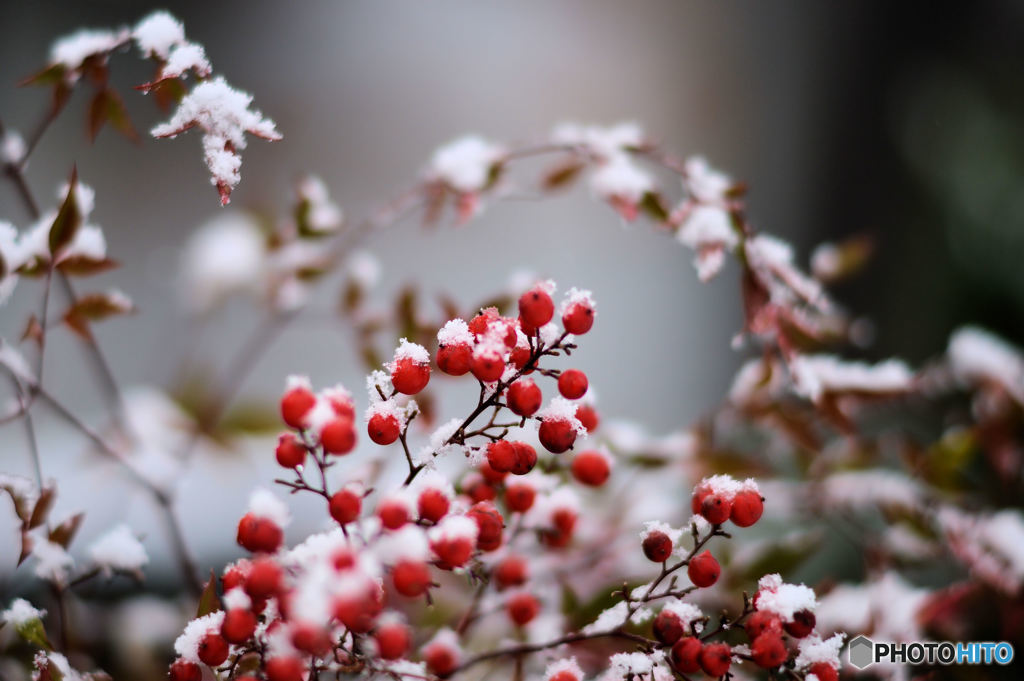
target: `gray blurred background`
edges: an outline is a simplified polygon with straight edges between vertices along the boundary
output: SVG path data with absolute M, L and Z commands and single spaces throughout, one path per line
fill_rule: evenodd
M 302 172 L 319 173 L 350 217 L 358 217 L 413 181 L 437 146 L 468 131 L 501 141 L 542 139 L 555 123 L 639 121 L 651 136 L 681 154 L 699 153 L 751 187 L 749 206 L 755 225 L 793 241 L 804 265 L 814 243 L 866 233 L 876 241 L 877 256 L 862 277 L 838 289 L 839 299 L 877 323 L 877 337 L 867 356 L 898 354 L 917 364 L 943 350 L 949 331 L 965 321 L 981 323 L 1019 343 L 1024 337 L 1024 278 L 1019 273 L 1024 241 L 1024 5 L 1015 2 L 930 3 L 927 9 L 889 2 L 823 3 L 541 2 L 184 2 L 168 6 L 231 83 L 254 94 L 256 105 L 276 121 L 285 140 L 271 145 L 255 139 L 243 155 L 242 181 L 230 205 L 286 213 L 292 180 Z M 581 188 L 549 201 L 497 203 L 469 227 L 426 232 L 413 220 L 375 235 L 366 245 L 384 264 L 380 301 L 409 282 L 449 293 L 466 306 L 504 288 L 509 275 L 524 268 L 595 292 L 602 316 L 575 363 L 588 372 L 606 416 L 635 418 L 659 434 L 679 429 L 720 401 L 743 357 L 728 346 L 742 322 L 733 268 L 707 286 L 698 283 L 686 252 L 642 225 L 627 227 Z M 74 98 L 33 157 L 27 176 L 38 196 L 52 196 L 74 163 L 98 195 L 94 220 L 106 230 L 110 254 L 125 266 L 79 288 L 120 287 L 135 299 L 141 314 L 96 327 L 122 385 L 170 386 L 193 338 L 175 288 L 182 245 L 193 230 L 220 210 L 202 163 L 198 137 L 133 145 L 107 129 L 92 147 L 84 135 L 84 97 Z M 0 114 L 7 125 L 27 133 L 45 108 L 47 93 L 15 84 L 45 63 L 52 40 L 78 27 L 131 24 L 161 4 L 137 2 L 6 3 L 0 9 Z M 224 560 L 249 488 L 273 474 L 269 447 L 200 463 L 182 483 L 178 511 L 205 566 Z M 41 416 L 45 473 L 62 483 L 57 515 L 90 508 L 83 540 L 119 519 L 160 534 L 146 500 L 121 486 L 114 471 L 84 457 L 74 434 Z M 243 388 L 245 393 L 273 398 L 289 372 L 311 373 L 320 385 L 342 380 L 362 397 L 362 376 L 344 328 L 313 311 L 277 341 Z M 82 413 L 98 417 L 102 410 L 77 341 L 55 332 L 48 347 L 48 382 Z M 259 320 L 250 304 L 230 305 L 198 342 L 198 353 L 216 369 Z M 166 117 L 129 86 L 148 80 L 151 66 L 123 54 L 114 59 L 114 77 L 141 132 Z M 38 285 L 25 281 L 0 313 L 0 336 L 15 338 L 38 303 Z M 20 429 L 0 427 L 0 470 L 30 473 Z M 8 184 L 1 184 L 0 216 L 24 228 L 29 220 Z M 313 308 L 330 311 L 337 290 L 328 286 Z M 3 554 L 0 573 L 10 575 L 14 558 Z M 151 544 L 159 573 L 161 540 Z

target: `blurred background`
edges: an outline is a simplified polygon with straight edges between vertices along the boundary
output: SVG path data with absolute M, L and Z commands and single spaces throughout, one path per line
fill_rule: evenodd
M 1024 4 L 1007 2 L 819 3 L 544 2 L 181 2 L 169 7 L 230 83 L 255 95 L 255 105 L 276 121 L 284 141 L 250 143 L 230 209 L 286 215 L 294 179 L 307 171 L 321 176 L 349 217 L 358 218 L 414 181 L 437 146 L 468 131 L 507 143 L 543 139 L 555 123 L 639 121 L 651 137 L 680 154 L 699 153 L 750 187 L 749 205 L 754 225 L 793 242 L 804 265 L 815 243 L 870 236 L 876 255 L 861 277 L 839 287 L 835 296 L 878 329 L 866 357 L 901 356 L 916 366 L 944 350 L 950 330 L 966 322 L 980 323 L 1019 345 L 1024 339 L 1024 101 Z M 523 269 L 595 292 L 603 320 L 577 357 L 597 389 L 603 414 L 640 420 L 656 434 L 678 430 L 720 402 L 744 356 L 729 347 L 742 322 L 734 268 L 706 286 L 697 281 L 687 253 L 641 225 L 626 227 L 582 188 L 550 200 L 502 202 L 467 227 L 426 232 L 415 219 L 373 235 L 365 245 L 382 263 L 381 302 L 410 282 L 470 305 L 504 289 L 510 276 Z M 94 221 L 105 229 L 110 255 L 124 265 L 88 286 L 116 286 L 132 296 L 141 313 L 96 327 L 121 385 L 172 388 L 187 352 L 216 371 L 258 323 L 259 314 L 244 300 L 227 306 L 197 338 L 176 289 L 184 243 L 195 228 L 222 212 L 202 164 L 199 138 L 131 143 L 107 129 L 93 146 L 84 137 L 84 97 L 77 96 L 45 137 L 27 171 L 37 196 L 53 197 L 75 161 L 82 180 L 97 190 Z M 108 2 L 4 3 L 0 9 L 0 113 L 6 126 L 28 133 L 47 107 L 46 90 L 15 86 L 46 63 L 51 41 L 80 27 L 131 25 L 160 3 Z M 181 482 L 177 510 L 203 567 L 217 565 L 234 555 L 234 523 L 252 486 L 274 474 L 269 439 L 201 458 Z M 121 518 L 156 539 L 162 532 L 146 499 L 126 487 L 117 472 L 84 454 L 78 436 L 43 416 L 40 421 L 45 474 L 61 484 L 56 516 L 87 509 L 81 544 Z M 337 288 L 325 286 L 309 312 L 275 342 L 242 389 L 243 395 L 274 399 L 289 373 L 310 373 L 319 386 L 341 381 L 362 397 L 362 371 L 343 323 L 331 319 Z M 49 384 L 86 416 L 103 414 L 79 342 L 56 332 L 47 348 Z M 149 80 L 151 66 L 123 54 L 113 61 L 114 79 L 140 132 L 167 117 L 129 86 Z M 25 281 L 0 313 L 0 335 L 13 340 L 38 304 L 38 283 Z M 18 424 L 0 427 L 2 470 L 27 474 L 31 471 Z M 8 183 L 0 184 L 0 217 L 23 228 L 31 222 Z M 150 579 L 172 591 L 174 573 L 154 538 Z M 14 555 L 0 554 L 0 577 L 5 593 L 20 590 Z M 296 536 L 320 521 L 299 520 Z

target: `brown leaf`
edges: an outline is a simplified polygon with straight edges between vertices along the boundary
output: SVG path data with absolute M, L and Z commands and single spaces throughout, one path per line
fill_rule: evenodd
M 52 487 L 47 487 L 42 489 L 34 507 L 27 525 L 27 529 L 34 529 L 45 523 L 48 515 L 53 506 L 56 496 L 56 490 Z
M 99 132 L 108 119 L 108 115 L 107 90 L 100 90 L 95 93 L 90 104 L 87 116 L 87 132 L 90 143 L 94 142 Z
M 200 597 L 197 612 L 196 619 L 217 611 L 220 609 L 220 605 L 216 587 L 217 585 L 217 579 L 213 570 L 210 570 L 210 578 L 205 585 Z
M 558 189 L 568 188 L 577 178 L 586 165 L 574 158 L 571 158 L 555 165 L 546 171 L 542 177 L 541 182 L 542 189 L 546 191 L 552 191 Z
M 78 513 L 65 520 L 49 533 L 49 541 L 57 544 L 67 549 L 74 538 L 84 518 L 85 513 Z
M 27 529 L 21 529 L 21 549 L 17 563 L 20 566 L 24 561 L 31 554 L 33 546 L 33 539 Z
M 21 341 L 31 340 L 38 345 L 42 342 L 44 333 L 43 329 L 36 316 L 32 314 L 27 321 L 26 326 L 21 336 Z
M 98 259 L 91 258 L 87 256 L 72 256 L 63 259 L 56 265 L 57 269 L 66 274 L 77 276 L 89 276 L 97 274 L 119 267 L 119 263 L 108 258 Z
M 51 255 L 56 255 L 73 240 L 82 222 L 82 216 L 76 201 L 77 177 L 77 167 L 73 167 L 68 186 L 67 194 L 57 215 L 49 230 L 49 248 Z

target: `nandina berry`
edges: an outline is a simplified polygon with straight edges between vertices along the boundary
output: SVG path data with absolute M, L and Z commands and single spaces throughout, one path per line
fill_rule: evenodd
M 682 673 L 694 673 L 700 670 L 701 665 L 699 661 L 703 646 L 700 640 L 692 636 L 686 636 L 678 640 L 673 646 L 671 652 L 671 658 L 674 666 Z
M 536 490 L 532 484 L 525 482 L 513 482 L 506 487 L 505 492 L 505 501 L 509 510 L 515 512 L 524 513 L 530 509 L 533 505 L 536 497 Z
M 234 588 L 243 586 L 248 572 L 251 568 L 251 562 L 247 559 L 241 559 L 225 569 L 222 579 L 223 592 L 227 592 Z
M 596 410 L 590 405 L 582 404 L 577 406 L 575 415 L 588 433 L 592 433 L 598 428 L 600 420 Z
M 764 509 L 763 500 L 759 493 L 753 490 L 743 490 L 735 495 L 732 502 L 730 517 L 733 523 L 740 527 L 748 527 L 754 525 L 761 517 Z
M 466 343 L 456 343 L 439 346 L 436 355 L 436 361 L 440 370 L 447 374 L 454 376 L 462 376 L 469 372 L 472 364 L 472 348 Z
M 168 672 L 169 681 L 202 681 L 202 669 L 194 662 L 181 658 L 174 661 L 170 666 Z
M 722 643 L 713 643 L 704 646 L 700 653 L 699 658 L 700 666 L 708 676 L 717 677 L 721 677 L 728 671 L 731 664 L 731 650 L 728 644 Z
M 392 622 L 380 626 L 374 633 L 374 638 L 377 644 L 379 658 L 391 660 L 402 658 L 409 649 L 411 634 L 407 625 L 400 622 Z
M 482 461 L 478 468 L 481 475 L 488 484 L 495 485 L 499 485 L 504 481 L 507 476 L 507 471 L 496 469 L 491 465 L 489 459 Z M 500 460 L 501 453 L 498 453 L 499 463 L 505 463 Z M 513 452 L 513 462 L 514 460 L 514 449 Z
M 355 419 L 355 406 L 350 395 L 344 392 L 334 391 L 328 391 L 326 396 L 334 414 L 339 417 L 344 417 L 354 421 Z
M 549 530 L 541 534 L 541 539 L 548 547 L 555 548 L 563 548 L 570 544 L 577 519 L 577 514 L 572 509 L 564 508 L 559 508 L 552 513 L 553 530 Z
M 479 380 L 486 383 L 497 381 L 503 375 L 505 368 L 505 363 L 500 353 L 487 351 L 488 352 L 479 352 L 474 355 L 471 365 L 471 370 L 474 376 Z
M 256 553 L 260 552 L 273 553 L 281 546 L 283 539 L 283 533 L 280 527 L 270 519 L 252 514 L 247 512 L 239 521 L 236 538 L 238 544 L 247 550 Z
M 302 681 L 305 673 L 305 665 L 298 657 L 290 655 L 269 658 L 264 665 L 264 671 L 268 681 Z
M 550 322 L 554 315 L 554 304 L 549 294 L 542 286 L 537 285 L 522 295 L 518 300 L 519 314 L 524 330 L 528 329 L 533 330 L 541 327 Z
M 714 492 L 710 488 L 704 485 L 700 485 L 694 489 L 693 495 L 691 501 L 691 510 L 693 514 L 701 514 L 703 502 L 707 496 L 711 495 Z
M 718 580 L 721 570 L 719 563 L 709 551 L 706 550 L 691 559 L 687 569 L 688 576 L 693 584 L 699 587 L 710 587 Z
M 502 532 L 504 524 L 503 518 L 494 505 L 488 502 L 475 503 L 465 514 L 475 521 L 479 530 L 476 545 L 479 550 L 487 552 L 495 550 L 502 545 Z
M 563 313 L 562 318 L 562 323 L 565 330 L 574 335 L 582 335 L 589 331 L 592 327 L 595 316 L 593 308 L 585 302 L 575 302 L 568 306 Z
M 780 635 L 771 633 L 765 633 L 754 640 L 751 646 L 751 655 L 755 663 L 762 668 L 769 669 L 777 667 L 784 663 L 789 655 Z
M 352 567 L 356 564 L 357 556 L 352 550 L 346 547 L 337 547 L 331 555 L 331 563 L 336 571 L 340 572 L 348 569 Z
M 606 456 L 595 450 L 588 450 L 579 453 L 574 459 L 571 466 L 572 473 L 576 480 L 585 485 L 593 487 L 599 487 L 607 481 L 610 475 L 610 465 Z
M 392 414 L 375 413 L 369 420 L 367 424 L 368 435 L 373 442 L 379 445 L 385 446 L 394 442 L 399 438 L 401 427 L 398 418 Z
M 234 608 L 226 612 L 221 627 L 221 634 L 227 641 L 233 644 L 242 644 L 254 634 L 257 623 L 256 616 L 251 610 L 243 608 Z
M 521 627 L 526 625 L 536 617 L 540 610 L 540 604 L 532 594 L 524 592 L 520 592 L 510 597 L 506 605 L 508 614 L 513 623 Z
M 754 640 L 763 634 L 768 633 L 781 634 L 782 630 L 782 624 L 780 618 L 774 613 L 767 611 L 756 611 L 745 621 L 744 628 L 750 640 Z
M 538 436 L 542 445 L 549 451 L 556 454 L 562 453 L 570 449 L 575 442 L 577 434 L 571 422 L 565 419 L 557 418 L 548 418 L 542 420 L 538 430 Z
M 476 336 L 481 336 L 487 332 L 489 324 L 494 320 L 498 318 L 498 311 L 496 307 L 483 308 L 482 310 L 468 322 L 468 329 Z
M 218 632 L 212 631 L 205 634 L 199 643 L 197 653 L 200 660 L 204 663 L 211 667 L 216 667 L 220 665 L 227 659 L 229 651 L 229 647 L 227 642 Z
M 357 594 L 350 594 L 336 599 L 333 605 L 333 615 L 346 627 L 351 631 L 358 634 L 368 632 L 373 628 L 375 620 L 382 610 L 384 594 L 379 584 L 375 582 L 369 582 L 364 592 Z
M 471 499 L 475 503 L 486 501 L 494 501 L 497 497 L 497 489 L 491 484 L 486 481 L 483 476 L 474 474 L 469 476 L 463 481 L 462 486 L 464 491 Z
M 528 564 L 524 559 L 516 555 L 512 554 L 502 560 L 495 568 L 493 575 L 499 591 L 512 586 L 519 586 L 525 583 L 528 577 Z
M 254 599 L 270 597 L 280 592 L 283 573 L 281 568 L 274 560 L 267 558 L 262 558 L 254 561 L 244 584 L 244 589 L 249 596 Z
M 437 523 L 448 513 L 450 506 L 450 502 L 447 496 L 440 490 L 433 488 L 427 488 L 422 491 L 419 496 L 417 502 L 418 512 L 420 519 L 433 523 Z
M 813 631 L 816 624 L 816 617 L 813 612 L 805 609 L 794 613 L 792 621 L 784 623 L 784 628 L 787 633 L 796 638 L 804 638 Z
M 492 470 L 502 474 L 509 472 L 514 466 L 516 455 L 515 449 L 512 443 L 506 440 L 500 440 L 490 443 L 487 447 L 486 454 L 487 462 Z M 500 482 L 500 479 L 493 482 Z
M 395 390 L 400 393 L 408 395 L 415 395 L 425 388 L 429 381 L 430 373 L 430 365 L 426 363 L 419 363 L 409 357 L 404 357 L 394 361 L 391 367 L 391 377 Z
M 280 435 L 276 451 L 276 459 L 281 466 L 287 468 L 294 468 L 303 464 L 307 455 L 307 450 L 305 445 L 294 434 L 285 432 Z
M 807 671 L 807 675 L 816 675 L 819 681 L 838 681 L 839 676 L 836 668 L 827 662 L 816 662 L 809 667 Z
M 418 597 L 427 592 L 432 582 L 428 566 L 421 561 L 403 559 L 396 563 L 392 572 L 392 578 L 396 591 L 405 597 Z
M 569 369 L 564 371 L 560 374 L 557 382 L 559 391 L 566 399 L 579 399 L 587 392 L 588 386 L 588 380 L 586 375 L 582 371 L 574 369 Z
M 297 623 L 292 627 L 291 638 L 292 645 L 299 651 L 318 657 L 325 655 L 331 649 L 331 641 L 329 632 L 322 627 L 308 623 Z
M 568 669 L 565 669 L 558 671 L 546 678 L 546 681 L 582 681 L 582 678 L 573 671 Z
M 531 471 L 535 466 L 538 460 L 536 451 L 532 446 L 525 442 L 519 441 L 512 442 L 515 454 L 515 459 L 510 471 L 513 475 L 525 475 Z
M 316 402 L 316 398 L 308 388 L 299 386 L 288 390 L 283 396 L 280 403 L 280 410 L 283 421 L 289 426 L 298 430 L 302 430 L 306 427 L 305 420 L 308 413 L 314 406 Z
M 686 632 L 682 621 L 677 614 L 669 610 L 663 609 L 654 620 L 653 625 L 653 633 L 656 639 L 664 645 L 671 646 L 675 644 Z
M 362 500 L 360 496 L 350 489 L 341 489 L 330 497 L 329 504 L 329 512 L 332 518 L 340 524 L 345 525 L 358 519 L 361 511 Z
M 320 440 L 326 454 L 343 455 L 352 451 L 356 444 L 357 437 L 353 421 L 347 417 L 338 417 L 328 422 L 322 429 L 320 433 Z
M 453 672 L 458 664 L 458 656 L 457 652 L 448 646 L 440 643 L 436 643 L 428 646 L 423 652 L 424 661 L 431 672 L 436 675 L 444 678 Z
M 377 510 L 377 514 L 381 521 L 383 527 L 389 530 L 396 530 L 402 527 L 410 520 L 409 515 L 409 510 L 406 504 L 403 500 L 395 499 L 383 499 L 379 504 Z
M 729 519 L 731 510 L 731 503 L 727 498 L 720 494 L 712 493 L 703 499 L 701 506 L 700 514 L 712 524 L 721 524 Z
M 540 409 L 543 399 L 541 390 L 532 379 L 523 377 L 517 380 L 509 387 L 506 393 L 506 400 L 510 409 L 516 414 L 523 417 L 530 417 Z
M 657 530 L 651 530 L 642 541 L 642 548 L 645 555 L 648 559 L 654 562 L 659 563 L 665 562 L 670 557 L 674 547 L 671 538 L 664 532 Z
M 509 363 L 513 365 L 517 370 L 523 370 L 529 362 L 531 357 L 531 352 L 528 346 L 516 346 L 509 352 Z M 532 368 L 524 372 L 527 374 L 533 373 L 533 369 Z
M 438 558 L 437 566 L 442 569 L 449 570 L 465 565 L 473 554 L 474 545 L 469 537 L 444 537 L 432 540 L 430 544 L 431 549 Z

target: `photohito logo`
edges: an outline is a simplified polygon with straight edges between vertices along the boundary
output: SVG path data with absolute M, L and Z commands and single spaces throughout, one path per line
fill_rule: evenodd
M 875 642 L 864 636 L 858 636 L 850 641 L 848 648 L 848 659 L 850 664 L 859 669 L 863 669 L 875 663 L 884 662 L 903 664 L 980 665 L 998 664 L 1007 665 L 1013 661 L 1014 651 L 1012 644 L 1005 642 L 908 642 L 904 643 L 884 642 Z

